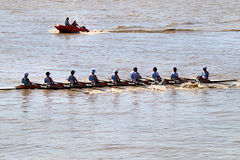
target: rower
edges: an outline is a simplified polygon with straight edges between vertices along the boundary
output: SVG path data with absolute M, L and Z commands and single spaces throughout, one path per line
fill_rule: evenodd
M 161 82 L 162 80 L 158 72 L 157 71 L 157 67 L 154 67 L 153 70 L 152 77 L 154 80 L 155 81 Z
M 75 73 L 74 69 L 73 71 L 72 69 L 71 74 L 68 78 L 68 80 L 72 86 L 73 85 L 78 84 L 78 82 L 74 75 Z
M 96 75 L 95 74 L 96 70 L 94 69 L 92 69 L 91 74 L 89 77 L 89 81 L 91 81 L 91 83 L 95 85 L 95 84 L 99 83 L 99 81 Z
M 50 76 L 50 72 L 46 72 L 46 78 L 44 79 L 44 83 L 47 83 L 47 85 L 51 85 L 49 86 L 56 84 L 54 82 Z
M 180 79 L 177 72 L 177 68 L 175 67 L 174 66 L 173 71 L 171 75 L 171 80 L 180 80 Z
M 66 17 L 65 24 L 65 26 L 70 26 L 69 19 L 69 17 Z
M 137 83 L 135 82 L 139 82 L 142 77 L 140 75 L 138 71 L 137 73 L 137 67 L 134 67 L 132 73 L 131 71 L 130 77 L 132 81 L 132 82 Z
M 209 74 L 208 70 L 207 72 L 207 68 L 206 65 L 203 69 L 202 75 L 202 79 L 207 80 L 208 80 Z
M 209 72 L 207 71 L 207 67 L 205 67 L 207 66 L 203 67 L 202 75 L 201 75 L 196 78 L 201 82 L 208 82 L 211 81 L 207 78 L 209 78 Z
M 26 73 L 25 73 L 23 78 L 22 79 L 22 83 L 26 86 L 31 86 L 32 85 L 29 79 L 28 80 L 28 75 L 30 74 Z
M 120 79 L 118 75 L 118 70 L 116 70 L 118 69 L 114 70 L 112 77 L 111 77 L 114 83 L 116 84 L 120 83 Z

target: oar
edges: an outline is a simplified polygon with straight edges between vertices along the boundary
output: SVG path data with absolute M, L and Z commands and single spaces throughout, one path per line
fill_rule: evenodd
M 44 85 L 39 83 L 33 82 L 31 82 L 32 85 Z
M 54 84 L 70 84 L 68 83 L 58 82 L 54 81 Z
M 3 90 L 1 91 L 6 90 L 16 90 L 16 88 L 14 87 L 0 87 L 0 90 Z
M 109 83 L 114 83 L 111 81 L 101 80 L 98 82 L 102 83 L 100 82 Z
M 146 81 L 154 82 L 154 80 L 146 78 L 142 78 L 139 80 L 148 80 Z
M 91 82 L 82 82 L 78 81 L 78 83 L 87 84 L 91 84 Z
M 231 80 L 218 80 L 210 81 L 210 83 L 218 83 L 227 82 L 231 82 L 238 81 L 238 79 L 233 79 Z
M 122 80 L 119 82 L 124 82 L 133 83 L 131 80 Z
M 197 79 L 195 81 L 199 83 L 218 83 L 231 82 L 238 81 L 238 79 L 222 80 L 210 80 L 206 82 L 202 81 L 204 82 L 202 82 Z

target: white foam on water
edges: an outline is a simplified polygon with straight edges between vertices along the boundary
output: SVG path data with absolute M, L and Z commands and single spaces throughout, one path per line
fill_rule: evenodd
M 125 29 L 138 28 L 143 28 L 141 26 L 129 25 L 118 25 L 120 26 L 116 26 L 115 29 Z
M 151 85 L 146 88 L 149 89 L 153 91 L 164 91 L 168 90 L 166 86 L 162 85 Z
M 134 92 L 146 90 L 146 88 L 139 86 L 127 86 L 125 90 L 125 91 L 130 92 Z
M 229 85 L 219 84 L 208 84 L 208 88 L 212 88 L 221 89 L 225 89 L 229 88 Z
M 198 86 L 198 83 L 194 83 L 189 82 L 181 84 L 180 88 L 190 88 L 188 89 L 194 88 L 198 88 L 199 84 Z
M 107 88 L 105 92 L 108 93 L 120 93 L 124 92 L 124 89 L 116 87 L 117 88 Z
M 236 88 L 240 88 L 240 81 L 238 80 L 239 81 L 232 83 L 234 84 Z
M 81 34 L 90 35 L 94 35 L 99 34 L 110 33 L 106 30 L 99 30 L 93 29 L 95 30 L 91 30 L 88 32 L 80 32 Z
M 91 89 L 85 89 L 84 88 L 83 93 L 88 94 L 99 94 L 106 93 L 106 91 L 101 89 L 98 89 L 94 88 L 96 89 L 93 88 Z
M 180 88 L 189 89 L 202 89 L 211 88 L 222 89 L 226 89 L 233 86 L 235 85 L 223 84 L 215 84 L 217 83 L 213 84 L 200 83 L 194 82 L 196 83 L 186 82 L 188 83 L 183 83 L 180 87 Z
M 59 33 L 59 30 L 55 29 L 50 29 L 49 32 L 52 33 Z
M 105 87 L 101 88 L 90 88 L 82 89 L 82 92 L 86 94 L 95 94 L 110 93 L 121 93 L 127 90 L 124 89 L 126 88 L 114 87 Z

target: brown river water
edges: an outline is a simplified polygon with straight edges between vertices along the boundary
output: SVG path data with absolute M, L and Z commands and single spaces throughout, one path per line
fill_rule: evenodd
M 30 80 L 34 82 L 42 83 L 47 71 L 51 72 L 51 77 L 56 81 L 65 82 L 71 69 L 76 70 L 76 78 L 86 82 L 92 68 L 96 69 L 99 79 L 108 80 L 115 68 L 119 68 L 119 76 L 123 79 L 129 79 L 130 72 L 135 65 L 143 77 L 151 76 L 153 66 L 157 66 L 159 72 L 162 77 L 168 78 L 172 71 L 172 67 L 177 66 L 180 77 L 187 77 L 194 78 L 201 73 L 203 66 L 207 66 L 210 73 L 210 79 L 218 80 L 223 79 L 240 79 L 240 2 L 223 0 L 215 1 L 196 1 L 184 0 L 180 1 L 144 0 L 126 0 L 122 1 L 114 0 L 96 1 L 84 0 L 80 1 L 76 0 L 69 1 L 65 0 L 1 0 L 0 11 L 1 22 L 0 27 L 0 88 L 19 85 L 24 73 L 28 71 Z M 58 159 L 62 160 L 75 159 L 209 159 L 240 159 L 240 81 L 231 83 L 206 85 L 198 84 L 185 84 L 179 87 L 165 86 L 124 87 L 112 88 L 60 90 L 8 90 L 0 91 L 0 159 L 6 160 L 13 159 L 21 160 L 32 159 Z M 76 19 L 79 24 L 89 29 L 90 33 L 68 34 L 60 34 L 54 28 L 54 24 L 63 24 L 66 16 L 70 16 L 70 22 Z

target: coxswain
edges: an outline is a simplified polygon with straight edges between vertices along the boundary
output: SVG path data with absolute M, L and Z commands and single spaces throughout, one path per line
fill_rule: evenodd
M 47 83 L 47 85 L 51 85 L 50 86 L 55 84 L 51 77 L 50 78 L 50 73 L 48 72 L 46 72 L 46 78 L 44 79 L 44 83 Z
M 137 71 L 137 67 L 134 67 L 132 73 L 131 71 L 130 77 L 133 83 L 134 82 L 139 82 L 142 77 L 140 75 Z
M 118 75 L 118 70 L 117 69 L 115 70 L 114 71 L 111 78 L 112 78 L 113 82 L 116 84 L 118 84 L 120 81 L 120 79 Z
M 73 71 L 72 69 L 71 74 L 68 78 L 68 82 L 69 81 L 71 85 L 78 84 L 78 82 L 74 75 L 75 73 L 74 69 Z
M 31 86 L 32 84 L 28 78 L 28 75 L 30 74 L 26 73 L 25 73 L 23 78 L 22 79 L 22 83 L 26 86 Z
M 175 67 L 174 66 L 173 71 L 171 75 L 171 80 L 180 80 L 180 79 L 177 72 L 177 68 Z
M 65 26 L 70 26 L 69 19 L 69 17 L 66 17 L 65 24 Z
M 196 78 L 201 82 L 208 82 L 211 81 L 207 78 L 209 78 L 209 72 L 207 71 L 207 67 L 205 67 L 207 66 L 203 67 L 202 75 L 201 75 Z
M 155 81 L 161 82 L 162 80 L 158 72 L 157 71 L 157 67 L 154 67 L 153 70 L 152 77 L 154 80 Z
M 92 84 L 96 84 L 100 82 L 99 81 L 96 75 L 95 74 L 96 70 L 94 69 L 92 69 L 91 74 L 89 77 L 89 82 L 90 80 Z

